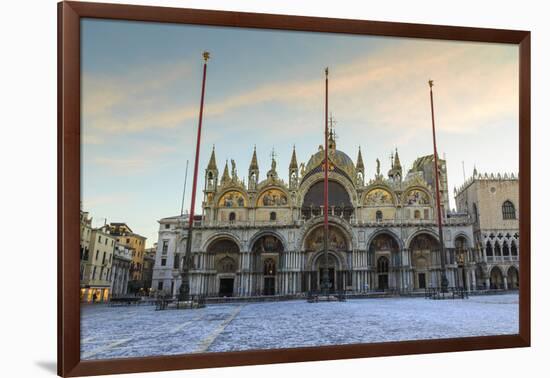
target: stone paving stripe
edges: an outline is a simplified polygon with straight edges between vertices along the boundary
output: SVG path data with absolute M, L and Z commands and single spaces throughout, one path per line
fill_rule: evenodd
M 217 329 L 212 332 L 209 336 L 200 343 L 198 349 L 192 353 L 199 353 L 206 352 L 210 346 L 214 341 L 225 329 L 229 324 L 240 312 L 244 305 L 240 305 L 232 314 L 219 325 Z
M 82 355 L 81 359 L 86 359 L 103 352 L 121 345 L 128 342 L 129 341 L 133 339 L 131 338 L 126 338 L 128 339 L 123 339 L 107 345 L 103 347 L 98 348 L 87 353 Z
M 170 334 L 174 334 L 182 330 L 183 328 L 191 323 L 192 323 L 201 319 L 205 316 L 203 315 L 201 316 L 199 316 L 193 319 L 191 319 L 185 322 L 169 331 Z

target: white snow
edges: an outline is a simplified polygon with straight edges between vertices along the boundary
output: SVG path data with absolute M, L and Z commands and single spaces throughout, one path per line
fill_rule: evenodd
M 464 300 L 432 300 L 421 298 L 387 298 L 350 300 L 346 302 L 314 303 L 298 301 L 224 304 L 209 305 L 204 309 L 155 311 L 154 306 L 110 307 L 103 305 L 83 305 L 81 311 L 81 359 L 100 359 L 226 351 L 281 348 L 425 339 L 510 334 L 518 334 L 519 314 L 517 293 L 491 296 L 477 296 Z

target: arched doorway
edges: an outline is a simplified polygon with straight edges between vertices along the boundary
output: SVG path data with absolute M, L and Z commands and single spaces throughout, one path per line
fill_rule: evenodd
M 283 244 L 279 238 L 272 234 L 266 234 L 257 239 L 252 246 L 252 272 L 253 288 L 252 295 L 275 295 L 277 292 L 277 275 L 280 259 L 280 255 L 284 250 Z
M 339 265 L 337 260 L 333 254 L 329 252 L 327 262 L 325 262 L 325 257 L 323 253 L 317 258 L 315 266 L 316 266 L 317 277 L 318 279 L 317 284 L 317 288 L 320 289 L 322 288 L 322 283 L 323 275 L 326 269 L 328 269 L 329 287 L 331 292 L 340 288 L 336 280 L 336 273 L 338 269 Z
M 377 260 L 376 268 L 377 276 L 377 288 L 381 290 L 386 290 L 389 286 L 389 276 L 388 278 L 389 270 L 389 259 L 385 256 L 380 256 Z
M 501 289 L 504 287 L 503 280 L 503 276 L 501 271 L 499 267 L 496 266 L 492 268 L 490 275 L 490 288 L 493 289 Z
M 507 279 L 508 289 L 515 289 L 519 288 L 519 274 L 517 268 L 513 266 L 510 266 L 507 273 Z
M 346 271 L 345 260 L 350 248 L 350 241 L 351 237 L 344 230 L 337 226 L 331 224 L 329 227 L 328 240 L 328 272 L 332 290 L 342 290 L 351 285 L 351 273 Z M 324 243 L 324 238 L 325 232 L 323 224 L 317 226 L 308 233 L 304 241 L 303 249 L 305 250 L 307 260 L 306 265 L 308 270 L 303 274 L 302 283 L 303 289 L 307 291 L 314 291 L 322 289 L 320 285 L 325 266 Z
M 239 255 L 239 247 L 232 239 L 219 239 L 212 243 L 207 249 L 207 253 L 213 255 L 214 259 L 214 268 L 216 272 L 217 283 L 216 281 L 217 292 L 211 294 L 217 295 L 221 297 L 226 297 L 233 296 L 234 292 L 236 291 L 235 284 L 236 273 L 238 269 Z
M 329 208 L 328 210 L 330 215 L 342 217 L 349 221 L 354 209 L 349 194 L 343 185 L 333 180 L 329 180 L 328 185 L 328 196 Z M 311 186 L 305 196 L 302 205 L 302 217 L 306 220 L 319 215 L 323 214 L 322 209 L 324 205 L 324 181 L 319 181 Z
M 432 267 L 437 266 L 437 256 L 439 252 L 439 242 L 433 235 L 425 233 L 417 234 L 410 243 L 411 261 L 413 269 L 413 285 L 415 289 L 424 289 L 428 287 L 437 287 L 438 285 L 439 276 L 434 268 Z
M 391 268 L 396 267 L 401 265 L 398 252 L 399 252 L 399 245 L 393 236 L 386 232 L 382 232 L 374 237 L 369 244 L 368 253 L 369 265 L 375 267 L 375 273 L 374 282 L 371 283 L 375 289 L 381 290 L 385 290 L 391 287 L 399 287 L 400 285 L 397 275 L 394 275 Z

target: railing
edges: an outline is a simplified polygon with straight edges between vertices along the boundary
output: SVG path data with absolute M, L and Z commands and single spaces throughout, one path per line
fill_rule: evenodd
M 445 292 L 441 287 L 433 287 L 425 289 L 425 299 L 436 299 L 434 300 L 442 299 L 468 299 L 468 290 L 462 287 L 448 287 Z

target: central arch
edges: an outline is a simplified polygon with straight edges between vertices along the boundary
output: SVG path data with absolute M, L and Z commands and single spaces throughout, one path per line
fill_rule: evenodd
M 347 220 L 351 218 L 354 208 L 349 192 L 341 183 L 333 179 L 329 179 L 328 184 L 328 210 L 330 215 L 342 217 Z M 324 202 L 324 181 L 317 181 L 309 187 L 303 198 L 301 209 L 302 217 L 306 220 L 319 215 L 323 214 Z

